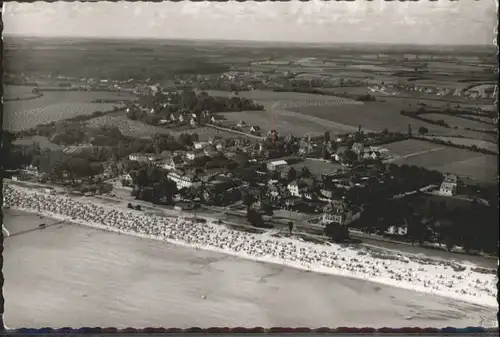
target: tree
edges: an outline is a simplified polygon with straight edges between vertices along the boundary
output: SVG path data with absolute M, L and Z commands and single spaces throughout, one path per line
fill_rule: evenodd
M 321 155 L 323 159 L 328 160 L 330 157 L 330 155 L 326 146 L 323 146 L 322 150 Z
M 419 134 L 423 135 L 428 133 L 430 131 L 425 127 L 419 127 L 418 131 L 419 133 Z
M 243 204 L 247 207 L 247 213 L 250 209 L 250 206 L 256 201 L 255 197 L 247 191 L 246 190 L 243 194 L 243 201 L 242 199 Z
M 291 236 L 293 229 L 294 225 L 292 221 L 289 221 L 288 224 L 289 232 Z
M 344 153 L 344 158 L 348 161 L 346 162 L 352 163 L 356 162 L 358 160 L 358 156 L 354 151 L 350 150 L 346 150 Z
M 303 178 L 307 178 L 311 177 L 311 173 L 308 167 L 307 166 L 303 166 L 301 170 L 301 171 L 300 177 Z
M 325 143 L 329 142 L 331 140 L 330 137 L 330 133 L 327 131 L 325 131 L 324 138 Z
M 249 209 L 247 212 L 247 219 L 253 226 L 260 227 L 264 224 L 263 223 L 262 215 L 258 212 L 252 209 Z

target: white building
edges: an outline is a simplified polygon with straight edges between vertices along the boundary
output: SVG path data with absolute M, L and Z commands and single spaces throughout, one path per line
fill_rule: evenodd
M 273 171 L 286 166 L 289 164 L 286 161 L 282 160 L 278 160 L 276 161 L 272 161 L 267 163 L 267 168 L 269 171 Z
M 194 148 L 198 150 L 203 149 L 209 145 L 210 145 L 209 142 L 193 142 L 193 144 Z
M 456 175 L 447 175 L 443 181 L 440 187 L 439 194 L 445 196 L 452 196 L 457 194 L 458 179 Z
M 193 151 L 191 152 L 187 152 L 186 155 L 186 159 L 191 161 L 204 156 L 203 152 Z
M 331 223 L 337 223 L 341 225 L 348 225 L 355 220 L 360 219 L 361 212 L 354 213 L 344 202 L 339 200 L 336 200 L 329 203 L 323 210 L 322 223 L 324 225 Z
M 133 154 L 130 154 L 129 156 L 129 160 L 133 161 L 146 162 L 150 161 L 149 162 L 157 160 L 158 158 L 159 157 L 154 154 L 144 154 L 137 153 Z
M 178 173 L 174 172 L 171 172 L 168 174 L 168 178 L 175 182 L 177 186 L 178 189 L 187 188 L 201 185 L 201 181 L 198 181 L 194 176 L 190 175 L 182 175 Z

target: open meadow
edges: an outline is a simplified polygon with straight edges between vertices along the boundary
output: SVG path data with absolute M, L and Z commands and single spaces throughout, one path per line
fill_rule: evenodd
M 475 139 L 479 139 L 492 141 L 492 135 L 466 130 L 442 127 L 401 115 L 400 111 L 415 109 L 422 100 L 417 98 L 384 97 L 383 101 L 367 102 L 355 102 L 350 99 L 323 95 L 287 92 L 279 92 L 254 90 L 239 93 L 239 96 L 254 100 L 264 105 L 266 111 L 236 112 L 221 114 L 233 125 L 243 120 L 250 125 L 259 125 L 263 130 L 270 129 L 273 122 L 277 130 L 285 134 L 303 135 L 309 132 L 322 132 L 343 133 L 355 131 L 360 124 L 365 131 L 381 131 L 387 128 L 390 131 L 407 133 L 409 124 L 416 133 L 420 127 L 426 127 L 431 134 L 451 136 L 460 135 Z M 347 88 L 342 88 L 338 93 L 353 91 L 357 94 L 365 94 L 365 88 L 359 87 Z M 209 94 L 215 96 L 230 96 L 230 92 L 208 90 Z
M 463 149 L 459 149 L 439 144 L 435 144 L 423 141 L 415 140 L 407 140 L 385 145 L 382 147 L 388 149 L 393 158 L 391 161 L 400 165 L 404 164 L 421 166 L 430 169 L 437 170 L 443 173 L 454 173 L 461 177 L 477 181 L 490 181 L 496 178 L 497 166 L 497 156 L 477 153 Z
M 26 85 L 4 85 L 3 88 L 4 92 L 3 93 L 3 97 L 4 101 L 17 100 L 33 99 L 37 97 L 37 95 L 33 93 L 34 86 Z
M 332 174 L 337 173 L 338 170 L 341 170 L 342 166 L 340 164 L 331 162 L 327 162 L 320 159 L 307 159 L 303 162 L 298 163 L 291 165 L 298 173 L 303 167 L 307 167 L 312 174 L 318 176 L 322 174 Z
M 209 137 L 218 136 L 225 138 L 235 137 L 233 133 L 223 131 L 208 127 L 190 127 L 188 126 L 176 128 L 170 128 L 150 125 L 140 121 L 130 119 L 126 116 L 120 113 L 93 118 L 87 121 L 86 125 L 91 127 L 112 126 L 118 127 L 123 135 L 138 138 L 152 138 L 155 134 L 178 136 L 183 133 L 197 133 L 200 141 L 207 141 L 211 138 Z
M 41 136 L 33 136 L 31 137 L 26 137 L 18 139 L 16 139 L 13 143 L 13 144 L 18 145 L 31 145 L 34 143 L 38 143 L 41 149 L 48 149 L 56 151 L 61 149 L 62 151 L 63 147 L 57 144 L 50 142 L 50 141 L 47 137 Z
M 480 149 L 486 149 L 486 150 L 498 152 L 498 143 L 495 143 L 488 141 L 477 139 L 466 138 L 449 136 L 424 136 L 425 138 L 434 139 L 438 139 L 444 141 L 449 141 L 457 145 L 472 146 L 474 145 Z
M 489 124 L 478 121 L 471 120 L 464 118 L 459 117 L 461 116 L 454 116 L 436 113 L 426 113 L 423 117 L 437 121 L 442 119 L 446 123 L 452 127 L 457 126 L 461 128 L 487 129 L 490 130 L 495 129 L 490 118 Z M 474 118 L 477 116 L 473 116 Z
M 221 113 L 220 115 L 224 117 L 223 125 L 228 126 L 235 125 L 241 121 L 244 121 L 247 125 L 246 130 L 252 126 L 258 126 L 265 132 L 269 131 L 272 127 L 274 122 L 274 127 L 280 134 L 285 135 L 291 134 L 295 136 L 301 136 L 312 133 L 324 133 L 325 131 L 329 131 L 334 134 L 337 133 L 344 133 L 352 130 L 338 125 L 333 125 L 327 121 L 311 119 L 299 114 L 287 114 L 287 116 L 283 116 L 283 111 L 242 111 L 240 112 Z
M 127 93 L 117 93 L 105 91 L 48 91 L 41 97 L 34 99 L 4 102 L 4 128 L 8 130 L 17 131 L 32 128 L 40 124 L 48 123 L 81 115 L 87 115 L 97 111 L 109 111 L 120 104 L 114 103 L 95 103 L 93 101 L 107 99 L 130 100 L 134 97 Z

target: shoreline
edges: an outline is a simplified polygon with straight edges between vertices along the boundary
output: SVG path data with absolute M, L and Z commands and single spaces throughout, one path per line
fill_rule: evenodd
M 237 234 L 247 241 L 261 242 L 267 239 L 282 247 L 295 246 L 297 251 L 304 253 L 309 252 L 317 253 L 316 249 L 323 250 L 319 255 L 327 257 L 328 250 L 337 250 L 333 255 L 335 260 L 342 260 L 341 267 L 332 262 L 326 266 L 322 260 L 307 257 L 303 259 L 299 258 L 281 255 L 281 257 L 266 254 L 262 251 L 256 251 L 256 255 L 245 251 L 232 249 L 223 245 L 218 240 L 219 246 L 205 242 L 191 242 L 177 238 L 172 235 L 158 235 L 141 233 L 137 230 L 122 229 L 114 227 L 45 210 L 43 211 L 31 209 L 14 205 L 9 205 L 13 210 L 50 217 L 55 219 L 101 230 L 142 238 L 168 242 L 175 245 L 220 253 L 257 262 L 269 263 L 317 273 L 347 277 L 378 284 L 449 298 L 458 301 L 493 308 L 499 308 L 495 297 L 482 292 L 479 296 L 469 295 L 464 289 L 471 290 L 462 286 L 461 293 L 453 292 L 453 287 L 448 286 L 449 290 L 445 289 L 433 289 L 432 284 L 424 280 L 424 285 L 416 285 L 404 281 L 400 275 L 393 272 L 392 267 L 403 272 L 413 269 L 408 267 L 404 268 L 398 268 L 401 261 L 408 265 L 415 263 L 402 254 L 397 254 L 402 258 L 397 261 L 390 260 L 388 264 L 382 259 L 375 258 L 370 261 L 359 261 L 365 254 L 336 245 L 322 246 L 291 239 L 273 237 L 270 233 L 262 234 Z M 372 266 L 373 271 L 380 261 L 388 272 L 383 275 L 370 275 L 366 272 L 359 272 L 359 268 L 364 271 L 366 266 Z M 225 234 L 232 235 L 234 231 L 212 223 L 207 223 L 206 226 L 217 234 Z M 491 281 L 495 282 L 495 277 L 478 273 L 471 271 L 478 277 L 476 283 L 481 283 L 480 278 L 492 280 L 484 280 L 486 284 Z M 153 217 L 137 211 L 129 211 L 131 217 L 153 218 Z M 437 273 L 449 268 L 437 268 L 435 275 L 430 275 L 430 280 L 434 278 L 446 280 L 441 273 L 438 277 Z M 110 206 L 87 203 L 95 207 L 105 210 Z M 14 189 L 25 198 L 29 198 L 27 191 L 20 192 L 18 187 Z M 425 272 L 425 264 L 417 264 L 418 272 Z M 356 257 L 349 259 L 355 263 L 356 269 L 348 260 L 354 251 Z M 163 226 L 169 226 L 171 219 L 160 219 L 168 223 Z M 31 193 L 43 198 L 43 194 L 30 191 Z M 187 225 L 198 226 L 195 222 Z M 85 204 L 82 202 L 72 200 L 76 203 Z M 50 198 L 62 198 L 56 196 Z

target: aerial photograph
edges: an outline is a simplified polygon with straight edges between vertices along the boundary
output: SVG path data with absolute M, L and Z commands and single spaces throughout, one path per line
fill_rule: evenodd
M 119 328 L 300 327 L 498 327 L 497 275 L 499 247 L 498 184 L 498 71 L 495 29 L 497 22 L 495 0 L 476 1 L 356 2 L 102 2 L 8 3 L 3 5 L 3 111 L 2 138 L 3 204 L 2 208 L 4 325 L 8 328 L 113 327 Z

